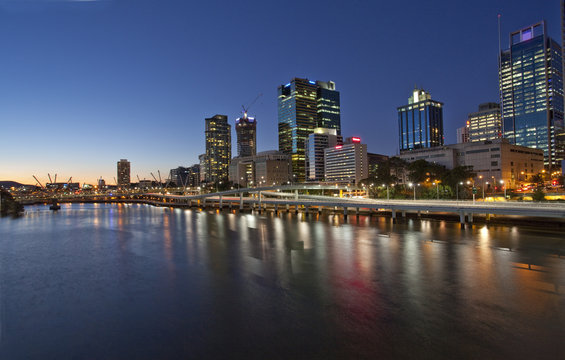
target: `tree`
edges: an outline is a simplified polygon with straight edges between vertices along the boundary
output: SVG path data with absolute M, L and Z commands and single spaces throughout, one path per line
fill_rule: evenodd
M 442 182 L 447 185 L 452 189 L 456 188 L 458 183 L 462 182 L 464 183 L 468 180 L 475 177 L 477 175 L 473 171 L 472 166 L 457 166 L 451 170 L 447 171 L 442 178 Z

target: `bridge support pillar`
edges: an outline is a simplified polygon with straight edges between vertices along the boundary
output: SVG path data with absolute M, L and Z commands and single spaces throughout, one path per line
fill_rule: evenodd
M 239 210 L 242 211 L 243 209 L 243 196 L 241 192 L 240 193 L 240 199 Z
M 392 220 L 394 225 L 397 221 L 396 216 L 396 210 L 392 209 L 391 211 L 392 215 Z
M 473 213 L 468 213 L 467 216 L 469 224 L 471 224 L 472 226 L 473 222 Z
M 304 210 L 305 209 L 304 213 L 305 211 L 305 214 L 309 214 L 309 206 L 305 206 Z
M 229 201 L 229 210 L 231 211 L 233 207 L 233 202 L 231 201 Z
M 295 214 L 298 214 L 299 210 L 299 205 L 297 204 L 295 204 Z
M 288 204 L 286 204 L 286 209 L 287 213 L 290 213 L 290 205 Z
M 356 212 L 356 216 L 359 216 L 360 210 L 360 208 L 358 207 L 356 207 L 355 212 Z
M 258 207 L 259 211 L 260 214 L 262 210 L 262 195 L 260 190 L 258 193 L 259 203 Z
M 321 215 L 322 213 L 322 206 L 318 206 L 318 214 Z
M 278 214 L 278 204 L 275 204 L 274 206 L 274 210 L 275 214 Z
M 344 218 L 347 218 L 348 214 L 348 209 L 347 207 L 343 207 L 343 212 Z
M 465 218 L 466 214 L 462 211 L 460 213 L 460 227 L 461 229 L 465 229 Z
M 406 218 L 406 211 L 404 210 L 403 209 L 401 213 L 403 218 Z
M 219 200 L 219 209 L 222 210 L 223 206 L 223 197 L 224 196 L 220 195 Z
M 295 193 L 295 199 L 298 200 L 298 191 L 296 188 Z
M 205 209 L 206 207 L 206 198 L 203 198 L 202 203 L 203 208 Z
M 420 209 L 417 213 L 417 217 L 420 218 L 421 218 L 421 213 Z

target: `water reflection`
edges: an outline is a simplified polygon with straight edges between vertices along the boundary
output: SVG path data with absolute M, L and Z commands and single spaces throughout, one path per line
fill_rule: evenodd
M 59 213 L 50 212 L 44 207 L 33 208 L 21 219 L 0 219 L 0 358 L 159 358 L 190 357 L 199 358 L 244 356 L 262 358 L 393 358 L 515 357 L 558 358 L 564 349 L 565 325 L 565 274 L 564 241 L 561 233 L 503 226 L 480 226 L 460 231 L 458 223 L 409 219 L 394 226 L 388 218 L 321 214 L 241 214 L 158 208 L 142 205 L 65 205 Z

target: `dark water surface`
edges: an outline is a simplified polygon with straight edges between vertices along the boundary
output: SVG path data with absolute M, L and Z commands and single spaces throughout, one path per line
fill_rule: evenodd
M 139 205 L 66 205 L 56 214 L 43 207 L 30 207 L 22 219 L 0 218 L 0 359 L 237 359 L 426 358 L 430 359 L 565 358 L 565 233 L 551 230 L 496 226 L 459 230 L 459 224 L 425 220 L 392 225 L 390 219 L 350 216 L 345 222 L 340 215 L 257 215 L 176 210 Z

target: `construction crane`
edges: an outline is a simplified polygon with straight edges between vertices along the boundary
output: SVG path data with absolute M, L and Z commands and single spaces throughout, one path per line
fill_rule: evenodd
M 42 189 L 46 189 L 45 188 L 42 184 L 37 178 L 35 175 L 32 175 L 33 177 Z
M 52 179 L 49 173 L 48 174 L 49 182 L 52 183 L 53 183 Z
M 57 181 L 57 174 L 55 174 L 54 179 L 54 183 L 58 182 Z
M 249 110 L 254 103 L 264 94 L 260 93 L 247 107 L 243 105 L 242 106 L 243 112 L 242 110 L 243 116 L 243 118 L 247 119 L 248 115 L 247 115 Z

